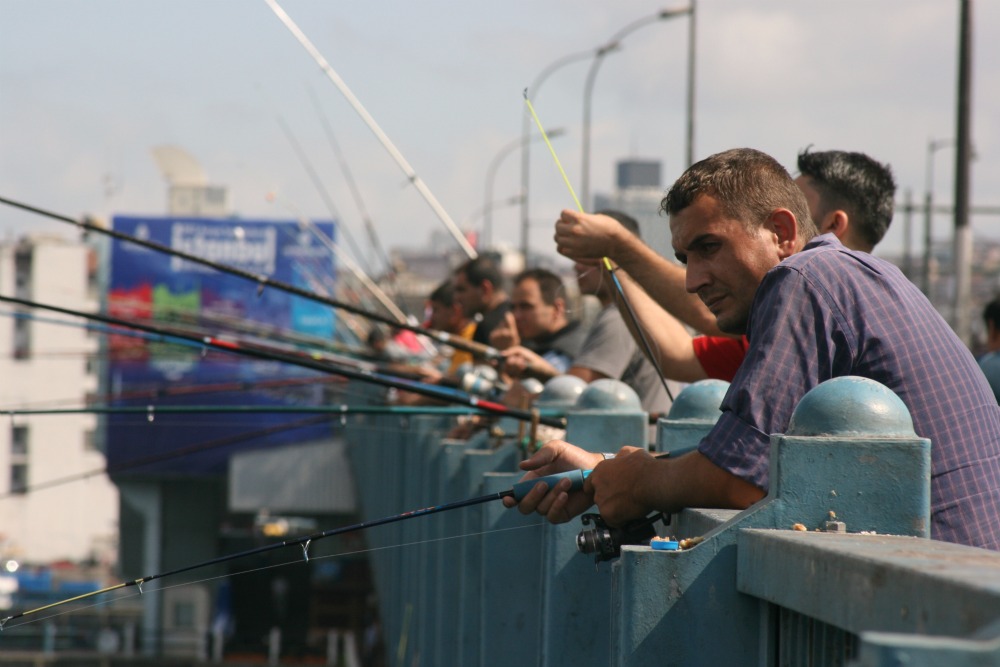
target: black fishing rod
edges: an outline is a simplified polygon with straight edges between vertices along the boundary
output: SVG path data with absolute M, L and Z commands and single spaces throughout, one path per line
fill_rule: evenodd
M 500 352 L 494 348 L 484 345 L 441 331 L 431 330 L 377 314 L 347 303 L 303 289 L 282 281 L 210 260 L 149 240 L 143 239 L 95 224 L 86 219 L 79 220 L 0 196 L 1 203 L 75 226 L 83 230 L 104 235 L 208 267 L 220 272 L 236 276 L 258 284 L 258 291 L 268 287 L 358 315 L 390 326 L 414 332 L 488 360 L 496 360 L 501 358 Z
M 450 403 L 461 403 L 491 414 L 510 417 L 527 422 L 537 422 L 559 428 L 565 428 L 565 420 L 549 417 L 542 417 L 530 411 L 515 409 L 493 401 L 484 400 L 466 393 L 437 386 L 390 376 L 370 370 L 349 368 L 329 361 L 320 361 L 308 353 L 293 354 L 275 351 L 271 348 L 221 339 L 213 336 L 192 334 L 170 330 L 160 327 L 121 319 L 94 313 L 88 313 L 67 308 L 8 296 L 0 295 L 0 302 L 6 302 L 28 307 L 42 309 L 122 327 L 129 328 L 198 343 L 204 347 L 269 361 L 276 361 L 311 369 L 319 372 L 336 374 L 350 379 L 411 392 Z
M 193 321 L 183 313 L 171 314 L 178 319 L 174 324 L 183 328 L 172 328 L 173 333 L 186 333 L 199 338 L 197 342 L 167 334 L 154 334 L 143 331 L 137 331 L 119 326 L 62 320 L 42 317 L 33 313 L 21 312 L 0 312 L 0 316 L 7 316 L 17 319 L 24 319 L 62 326 L 80 328 L 104 334 L 122 336 L 198 349 L 205 349 L 200 339 L 203 335 Z M 405 379 L 418 381 L 423 377 L 421 373 L 393 367 L 333 352 L 320 353 L 314 350 L 307 350 L 297 344 L 285 345 L 275 342 L 271 343 L 286 353 L 304 355 L 312 359 L 334 362 L 365 370 L 381 372 Z M 440 385 L 448 387 L 459 387 L 458 381 L 443 377 Z M 329 347 L 325 340 L 309 338 L 315 340 L 323 347 Z M 117 394 L 115 398 L 126 398 L 126 394 Z M 229 327 L 233 324 L 226 320 L 225 326 Z M 200 388 L 208 385 L 197 385 L 196 391 Z M 184 393 L 179 390 L 173 393 Z M 250 336 L 257 337 L 254 332 Z M 354 354 L 368 354 L 356 352 Z M 253 388 L 249 386 L 241 388 Z
M 394 515 L 315 533 L 307 536 L 270 544 L 236 553 L 225 555 L 190 565 L 128 581 L 28 610 L 0 619 L 0 631 L 9 621 L 32 615 L 60 606 L 114 591 L 135 586 L 142 594 L 142 584 L 190 571 L 293 546 L 301 547 L 305 561 L 309 561 L 309 550 L 311 543 L 327 537 L 353 532 L 414 518 L 480 504 L 509 497 L 519 501 L 541 482 L 551 488 L 561 480 L 567 478 L 572 481 L 571 491 L 581 489 L 584 481 L 591 471 L 574 470 L 516 483 L 511 489 L 477 497 L 409 511 Z

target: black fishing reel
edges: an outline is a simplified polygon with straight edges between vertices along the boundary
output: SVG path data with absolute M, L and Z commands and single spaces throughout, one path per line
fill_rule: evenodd
M 460 367 L 458 386 L 464 391 L 470 394 L 492 398 L 497 397 L 510 388 L 501 380 L 497 371 L 494 367 L 486 365 L 475 365 L 465 368 Z
M 608 526 L 599 514 L 583 514 L 580 521 L 586 526 L 593 524 L 592 528 L 585 529 L 577 535 L 577 547 L 580 552 L 595 555 L 595 562 L 607 561 L 619 557 L 623 545 L 647 544 L 657 534 L 653 525 L 664 517 L 660 512 L 648 517 L 636 520 L 622 527 L 618 528 Z

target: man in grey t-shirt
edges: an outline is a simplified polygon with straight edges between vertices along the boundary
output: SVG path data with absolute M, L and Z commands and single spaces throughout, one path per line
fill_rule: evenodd
M 619 379 L 635 390 L 642 402 L 643 409 L 651 414 L 665 414 L 672 405 L 656 370 L 636 344 L 614 302 L 614 285 L 598 263 L 578 263 L 575 266 L 579 288 L 583 294 L 594 294 L 602 306 L 583 344 L 582 352 L 574 358 L 568 373 L 590 382 L 603 378 Z M 638 224 L 632 217 L 616 211 L 600 211 L 613 218 L 634 234 L 639 237 Z M 676 394 L 680 387 L 672 382 L 671 391 Z

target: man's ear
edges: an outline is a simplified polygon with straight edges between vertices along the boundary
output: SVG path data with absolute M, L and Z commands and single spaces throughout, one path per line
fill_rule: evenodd
M 817 222 L 817 227 L 820 234 L 829 233 L 833 233 L 843 242 L 850 228 L 848 215 L 844 210 L 836 209 L 827 213 L 822 220 Z
M 775 236 L 779 255 L 783 259 L 793 254 L 799 250 L 801 245 L 798 230 L 798 223 L 793 213 L 787 209 L 780 208 L 773 210 L 768 219 L 768 226 Z

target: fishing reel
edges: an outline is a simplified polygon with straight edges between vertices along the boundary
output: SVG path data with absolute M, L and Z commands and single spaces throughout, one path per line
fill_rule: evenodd
M 497 396 L 507 391 L 509 387 L 501 381 L 498 372 L 494 367 L 486 365 L 474 365 L 463 372 L 460 368 L 458 385 L 461 389 L 470 394 L 489 397 Z
M 608 526 L 599 514 L 582 514 L 581 521 L 585 527 L 593 523 L 593 528 L 585 529 L 578 534 L 576 539 L 578 551 L 587 554 L 594 553 L 596 562 L 611 560 L 620 556 L 622 545 L 630 545 L 645 544 L 657 535 L 653 525 L 664 517 L 660 512 L 648 517 L 636 520 L 619 528 Z

